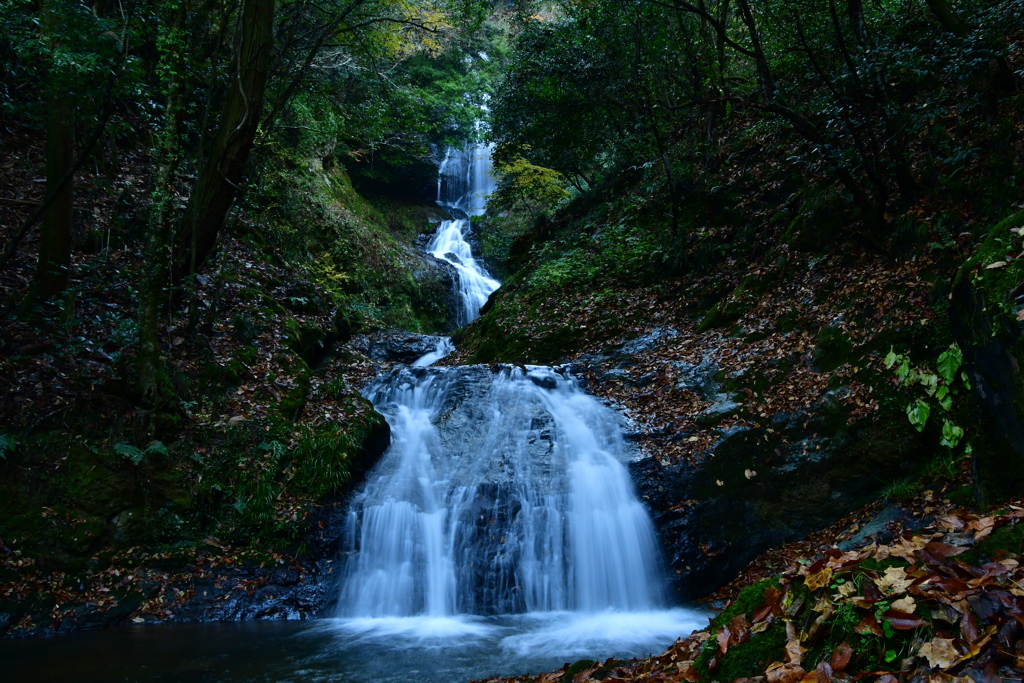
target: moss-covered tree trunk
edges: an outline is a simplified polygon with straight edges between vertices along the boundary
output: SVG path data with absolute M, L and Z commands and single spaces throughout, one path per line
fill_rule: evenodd
M 196 183 L 175 241 L 172 273 L 175 284 L 198 270 L 213 251 L 220 231 L 229 212 L 240 192 L 244 172 L 260 119 L 270 59 L 275 0 L 245 0 L 241 19 L 242 35 L 236 56 L 232 79 L 221 115 L 217 134 L 208 160 Z

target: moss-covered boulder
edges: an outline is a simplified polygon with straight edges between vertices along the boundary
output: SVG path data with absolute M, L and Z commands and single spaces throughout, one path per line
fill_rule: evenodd
M 951 298 L 951 322 L 953 334 L 963 353 L 964 363 L 980 408 L 979 427 L 972 436 L 974 452 L 972 461 L 976 497 L 983 503 L 996 501 L 1024 493 L 1024 392 L 1022 388 L 1021 364 L 1024 359 L 1024 258 L 1020 258 L 1024 225 L 1024 211 L 1019 211 L 992 227 L 982 246 L 956 273 Z

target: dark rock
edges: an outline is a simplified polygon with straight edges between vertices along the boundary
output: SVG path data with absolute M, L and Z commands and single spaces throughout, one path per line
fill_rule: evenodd
M 854 536 L 838 545 L 840 550 L 847 551 L 862 547 L 867 544 L 873 538 L 880 538 L 888 529 L 889 525 L 896 521 L 900 521 L 912 524 L 914 519 L 908 511 L 899 504 L 890 504 L 884 508 L 873 518 L 856 532 Z
M 830 523 L 873 498 L 883 482 L 875 475 L 880 471 L 892 476 L 908 473 L 928 452 L 919 440 L 905 430 L 889 429 L 885 422 L 817 434 L 808 430 L 822 423 L 816 408 L 801 415 L 790 415 L 787 429 L 738 427 L 722 432 L 721 438 L 692 465 L 663 466 L 652 457 L 630 465 L 640 493 L 651 508 L 672 572 L 677 593 L 683 600 L 701 597 L 717 589 L 766 549 L 799 538 Z
M 387 330 L 358 336 L 349 341 L 349 345 L 372 359 L 383 362 L 396 362 L 410 364 L 425 355 L 435 350 L 441 337 L 417 334 L 399 330 Z
M 451 263 L 427 253 L 417 253 L 415 257 L 419 265 L 413 269 L 412 275 L 419 288 L 424 299 L 422 308 L 437 308 L 443 311 L 441 324 L 437 329 L 450 331 L 455 328 L 461 306 L 458 295 L 459 278 L 457 269 Z

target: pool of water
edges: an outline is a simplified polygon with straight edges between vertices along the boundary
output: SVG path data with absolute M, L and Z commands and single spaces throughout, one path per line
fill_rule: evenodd
M 435 618 L 425 617 L 274 622 L 138 625 L 77 634 L 0 641 L 0 661 L 5 681 L 213 681 L 373 683 L 456 683 L 498 675 L 518 675 L 552 670 L 580 659 L 630 658 L 664 651 L 675 639 L 707 624 L 707 615 L 694 610 L 677 609 L 638 613 L 551 613 L 485 618 Z

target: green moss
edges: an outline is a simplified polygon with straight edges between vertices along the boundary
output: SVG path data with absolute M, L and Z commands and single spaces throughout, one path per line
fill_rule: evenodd
M 743 677 L 756 676 L 763 673 L 768 665 L 783 658 L 783 653 L 786 642 L 786 632 L 785 623 L 781 620 L 776 620 L 762 633 L 753 635 L 750 640 L 731 647 L 711 674 L 716 679 L 728 681 Z
M 717 651 L 717 644 L 713 635 L 742 613 L 749 616 L 765 603 L 765 594 L 769 588 L 781 589 L 781 582 L 776 578 L 769 578 L 750 585 L 743 589 L 732 603 L 716 616 L 709 627 L 712 637 L 704 645 L 694 663 L 695 668 L 703 675 L 728 680 L 744 676 L 753 676 L 764 670 L 763 664 L 758 669 L 758 664 L 763 659 L 765 664 L 770 663 L 771 657 L 781 651 L 785 644 L 785 628 L 781 621 L 774 623 L 764 633 L 754 635 L 750 641 L 730 648 L 713 672 L 709 672 L 708 666 Z M 774 631 L 781 626 L 781 642 L 779 634 Z
M 821 371 L 831 371 L 853 360 L 853 343 L 849 336 L 840 328 L 828 326 L 821 329 L 818 334 L 814 356 L 814 364 Z
M 741 318 L 751 309 L 748 303 L 740 301 L 727 301 L 719 304 L 710 310 L 702 319 L 697 328 L 697 332 L 703 332 L 708 330 L 727 326 L 737 321 Z
M 570 683 L 576 675 L 584 671 L 591 669 L 599 664 L 597 661 L 584 659 L 576 662 L 568 668 L 562 678 L 563 683 Z
M 958 556 L 959 560 L 968 564 L 979 564 L 987 560 L 992 560 L 996 558 L 1002 553 L 1024 554 L 1024 523 L 1011 523 L 999 528 L 975 547 L 962 555 Z

